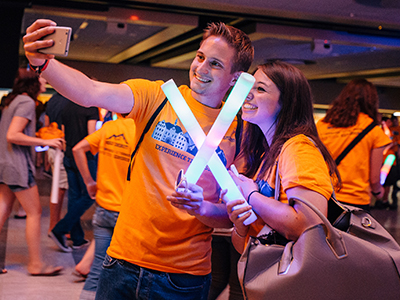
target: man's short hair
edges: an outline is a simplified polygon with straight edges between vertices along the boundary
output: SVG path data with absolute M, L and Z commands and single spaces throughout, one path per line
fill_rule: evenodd
M 253 61 L 254 57 L 254 49 L 251 43 L 251 41 L 247 34 L 242 31 L 241 30 L 223 23 L 210 23 L 205 30 L 201 44 L 210 36 L 220 36 L 224 38 L 231 47 L 235 50 L 236 54 L 232 63 L 231 73 L 242 71 L 246 72 L 250 67 Z

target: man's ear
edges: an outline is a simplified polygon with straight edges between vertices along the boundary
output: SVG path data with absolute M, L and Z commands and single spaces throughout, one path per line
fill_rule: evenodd
M 242 72 L 240 71 L 236 72 L 235 72 L 232 79 L 230 83 L 230 86 L 234 86 L 235 84 Z

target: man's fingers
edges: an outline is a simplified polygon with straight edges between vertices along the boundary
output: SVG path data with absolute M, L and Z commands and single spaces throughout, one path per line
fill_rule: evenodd
M 43 59 L 50 59 L 54 58 L 54 55 L 44 54 L 37 51 L 40 49 L 49 47 L 54 44 L 54 40 L 40 40 L 41 38 L 54 32 L 54 27 L 56 23 L 50 20 L 42 20 L 44 19 L 35 21 L 31 26 L 29 26 L 26 31 L 26 35 L 23 38 L 24 45 L 24 49 L 28 58 Z M 41 61 L 34 61 L 34 63 L 38 63 Z
M 54 25 L 50 27 L 46 27 L 42 28 L 32 31 L 28 31 L 29 27 L 26 32 L 26 33 L 23 38 L 23 42 L 26 43 L 33 42 L 39 40 L 45 36 L 54 33 L 55 29 Z
M 52 26 L 57 26 L 56 22 L 52 21 L 53 20 L 43 19 L 38 19 L 33 23 L 26 29 L 26 33 L 31 33 L 41 28 Z

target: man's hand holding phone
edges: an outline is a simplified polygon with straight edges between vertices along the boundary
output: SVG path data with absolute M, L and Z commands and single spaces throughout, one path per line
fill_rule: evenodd
M 45 51 L 49 53 L 44 53 L 44 49 L 55 46 L 54 40 L 50 39 L 42 39 L 45 37 L 56 32 L 56 27 L 57 25 L 54 21 L 45 19 L 37 19 L 32 25 L 27 28 L 26 34 L 23 38 L 25 54 L 29 61 L 31 65 L 38 66 L 43 65 L 46 59 L 48 60 L 54 58 L 56 54 L 52 54 L 51 51 Z
M 54 27 L 54 31 L 52 34 L 44 36 L 42 40 L 51 40 L 53 41 L 53 45 L 49 47 L 41 49 L 37 50 L 42 53 L 49 54 L 57 56 L 66 56 L 68 55 L 69 47 L 71 36 L 72 29 L 69 27 L 60 27 L 56 26 L 58 27 Z

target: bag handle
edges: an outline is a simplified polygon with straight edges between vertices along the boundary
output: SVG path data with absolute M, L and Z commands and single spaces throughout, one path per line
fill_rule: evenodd
M 317 214 L 324 224 L 326 237 L 327 242 L 331 249 L 338 259 L 344 258 L 348 255 L 346 247 L 341 232 L 333 227 L 333 226 L 329 221 L 322 213 L 321 211 L 308 201 L 301 197 L 296 196 L 295 198 L 289 198 L 289 204 L 293 206 L 293 202 L 297 201 L 302 203 L 307 206 Z

